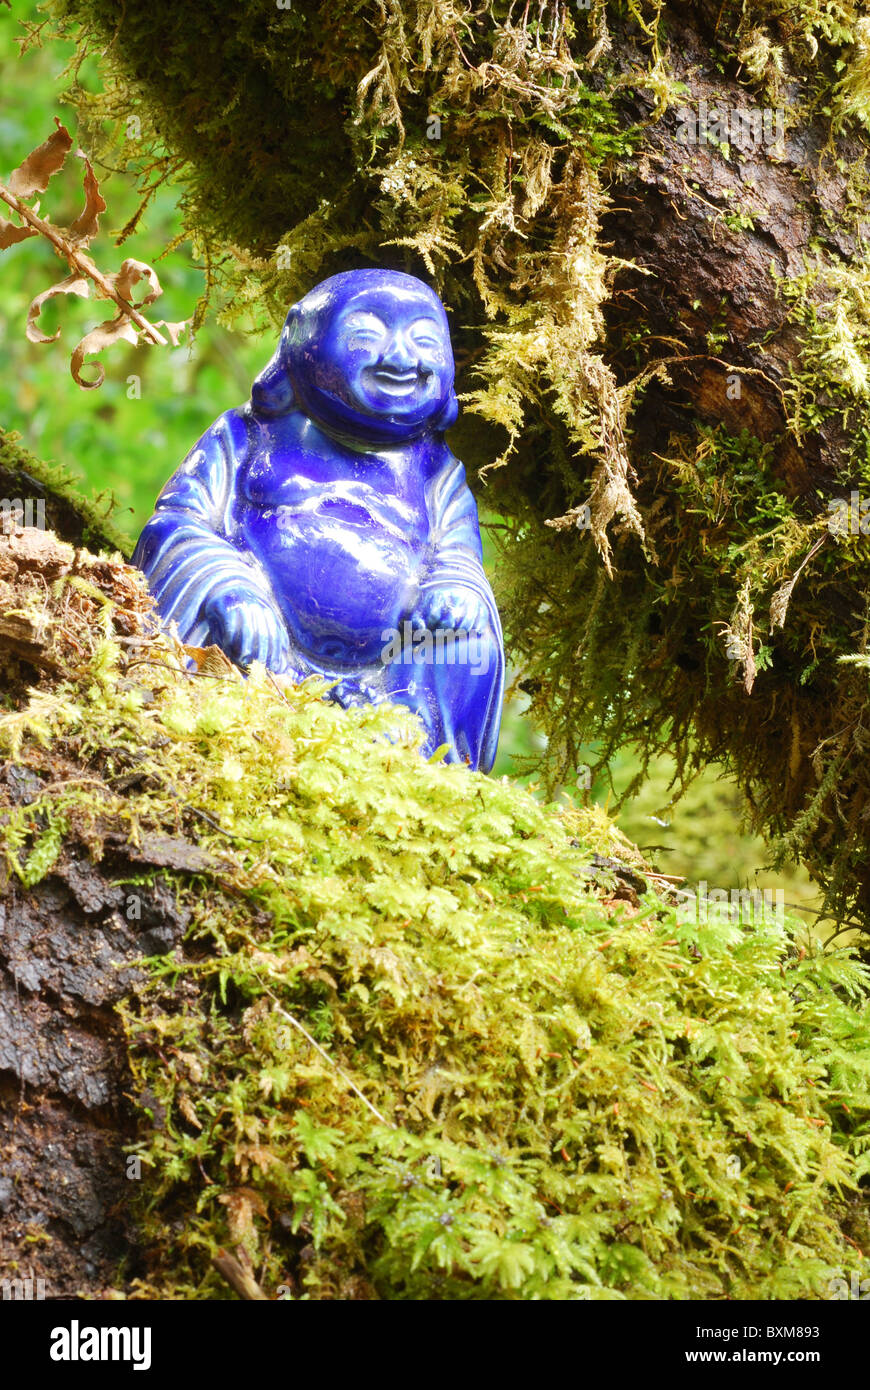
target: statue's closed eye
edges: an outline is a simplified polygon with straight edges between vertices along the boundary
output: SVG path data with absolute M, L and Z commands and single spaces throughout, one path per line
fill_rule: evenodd
M 358 344 L 378 344 L 390 335 L 390 327 L 378 316 L 369 312 L 358 312 L 348 316 L 344 327 L 349 339 Z M 429 317 L 412 322 L 406 331 L 411 342 L 422 351 L 435 351 L 441 346 L 442 340 L 437 325 Z
M 387 332 L 387 326 L 378 316 L 368 313 L 356 313 L 349 316 L 346 322 L 345 327 L 350 337 L 360 342 L 379 342 Z
M 415 345 L 425 350 L 434 350 L 441 346 L 442 339 L 436 324 L 431 319 L 425 319 L 412 324 L 409 331 L 409 335 Z

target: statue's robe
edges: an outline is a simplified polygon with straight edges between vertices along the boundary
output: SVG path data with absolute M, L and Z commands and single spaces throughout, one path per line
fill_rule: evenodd
M 144 571 L 164 622 L 175 623 L 182 642 L 201 647 L 213 642 L 205 605 L 217 590 L 255 596 L 280 616 L 290 639 L 290 661 L 280 673 L 299 679 L 315 673 L 337 683 L 331 694 L 342 703 L 394 700 L 418 712 L 426 726 L 425 754 L 446 745 L 446 758 L 489 770 L 495 758 L 504 682 L 503 650 L 499 615 L 483 567 L 476 507 L 462 468 L 439 435 L 428 434 L 400 445 L 361 447 L 339 441 L 296 408 L 273 418 L 258 415 L 250 404 L 219 417 L 164 488 L 137 545 L 134 561 Z M 433 658 L 407 620 L 431 592 L 457 589 L 471 590 L 482 601 L 489 620 L 480 635 Z

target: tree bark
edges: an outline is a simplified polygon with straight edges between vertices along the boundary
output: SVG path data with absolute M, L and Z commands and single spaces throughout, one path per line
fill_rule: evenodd
M 817 489 L 830 489 L 850 439 L 838 419 L 826 420 L 799 445 L 787 426 L 783 392 L 787 377 L 801 362 L 802 331 L 791 318 L 774 276 L 800 276 L 813 240 L 848 261 L 857 256 L 870 230 L 870 218 L 848 207 L 848 170 L 867 153 L 863 137 L 840 132 L 835 146 L 842 168 L 829 159 L 820 175 L 820 160 L 830 141 L 830 122 L 822 115 L 789 131 L 781 145 L 747 141 L 738 157 L 726 161 L 714 143 L 680 144 L 677 109 L 653 121 L 654 98 L 641 90 L 623 108 L 627 119 L 647 124 L 638 156 L 610 187 L 613 208 L 603 219 L 602 236 L 617 255 L 634 261 L 650 274 L 625 273 L 607 308 L 609 362 L 617 366 L 627 330 L 642 323 L 649 332 L 650 358 L 669 356 L 670 387 L 651 381 L 632 418 L 637 459 L 665 450 L 671 431 L 684 431 L 691 417 L 777 443 L 774 469 L 787 495 L 818 511 Z M 685 84 L 687 109 L 743 113 L 763 102 L 739 81 L 736 61 L 723 70 L 712 61 L 724 10 L 717 4 L 700 3 L 669 6 L 667 27 L 680 35 L 668 47 L 668 64 L 675 80 Z M 614 42 L 619 68 L 628 75 L 645 62 L 644 48 L 624 32 Z M 751 201 L 753 226 L 728 227 L 723 219 Z M 784 77 L 780 101 L 784 109 L 800 96 L 797 81 Z M 735 372 L 740 378 L 740 396 L 728 395 L 728 377 Z M 712 333 L 726 339 L 712 351 L 707 337 Z M 622 356 L 625 377 L 637 369 Z
M 116 1005 L 133 995 L 146 976 L 137 961 L 174 950 L 188 923 L 167 871 L 183 867 L 178 844 L 159 836 L 141 836 L 137 848 L 107 815 L 97 834 L 78 829 L 73 816 L 59 859 L 32 887 L 15 872 L 16 843 L 12 821 L 41 797 L 46 788 L 87 783 L 87 775 L 54 744 L 42 756 L 0 759 L 0 1104 L 0 1298 L 64 1298 L 95 1293 L 135 1277 L 138 1255 L 129 1208 L 139 1170 L 128 1163 L 122 1147 L 133 1135 L 128 1051 Z M 100 635 L 94 588 L 114 604 L 116 635 L 140 641 L 148 611 L 147 598 L 118 560 L 98 560 L 33 526 L 0 535 L 0 676 L 7 713 L 27 710 L 33 696 L 50 699 L 54 687 L 86 659 L 89 629 Z M 14 466 L 0 475 L 14 496 L 43 496 L 48 520 L 75 542 L 88 532 L 90 522 L 66 496 Z M 133 758 L 113 790 L 132 796 L 144 777 Z M 27 823 L 31 844 L 47 826 L 39 809 Z M 43 623 L 34 593 L 49 611 Z
M 85 847 L 72 843 L 54 873 L 30 890 L 4 875 L 0 893 L 0 1280 L 31 1280 L 31 1297 L 65 1298 L 98 1293 L 136 1276 L 139 1259 L 129 1209 L 138 1170 L 122 1151 L 134 1132 L 125 1094 L 129 1079 L 126 1048 L 114 1006 L 144 978 L 131 962 L 169 950 L 180 940 L 185 924 L 177 912 L 172 886 L 159 878 L 151 888 L 136 888 L 138 918 L 127 920 L 128 890 L 115 882 L 143 869 L 124 850 L 110 851 L 99 865 L 92 864 Z M 43 783 L 26 769 L 8 761 L 0 772 L 6 804 L 25 805 Z M 14 1281 L 0 1297 L 24 1297 Z

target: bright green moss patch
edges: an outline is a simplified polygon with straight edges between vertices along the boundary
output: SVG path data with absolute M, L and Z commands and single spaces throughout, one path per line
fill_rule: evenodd
M 8 870 L 30 884 L 49 871 L 69 840 L 87 844 L 97 860 L 109 828 L 139 842 L 159 834 L 180 842 L 177 887 L 193 918 L 184 951 L 153 961 L 153 983 L 123 1005 L 140 1131 L 130 1153 L 142 1160 L 138 1207 L 150 1272 L 130 1290 L 148 1297 L 222 1298 L 227 1292 L 210 1260 L 221 1247 L 243 1248 L 268 1296 L 422 1298 L 826 1298 L 829 1280 L 844 1269 L 868 1273 L 861 1182 L 866 1182 L 870 1079 L 867 971 L 845 951 L 824 952 L 795 940 L 786 922 L 686 922 L 646 883 L 641 859 L 600 814 L 543 806 L 511 783 L 421 760 L 413 718 L 393 708 L 341 711 L 308 686 L 279 693 L 263 672 L 243 680 L 186 674 L 166 645 L 139 641 L 128 657 L 104 640 L 78 674 L 0 721 L 2 752 L 46 778 L 46 790 L 6 822 L 2 838 Z M 142 776 L 134 790 L 117 790 L 132 765 Z

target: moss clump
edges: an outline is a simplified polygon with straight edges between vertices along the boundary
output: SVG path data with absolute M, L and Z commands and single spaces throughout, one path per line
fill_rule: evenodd
M 127 541 L 111 520 L 112 499 L 99 499 L 95 502 L 83 498 L 74 478 L 66 468 L 44 462 L 22 445 L 19 435 L 0 428 L 0 497 L 34 503 L 41 500 L 45 510 L 45 524 L 71 543 L 89 545 L 94 551 L 104 548 L 127 555 L 130 548 Z
M 781 489 L 774 468 L 777 444 L 695 420 L 692 431 L 671 436 L 650 488 L 673 499 L 649 525 L 660 564 L 621 569 L 608 583 L 589 544 L 578 552 L 574 536 L 557 536 L 545 558 L 529 529 L 519 539 L 511 601 L 529 671 L 526 681 L 536 713 L 545 720 L 551 688 L 546 677 L 555 675 L 564 701 L 549 753 L 562 777 L 578 759 L 582 734 L 598 742 L 596 774 L 613 763 L 618 748 L 634 743 L 645 757 L 674 755 L 677 787 L 714 759 L 730 755 L 734 730 L 740 728 L 739 748 L 731 755 L 749 799 L 752 821 L 773 838 L 773 855 L 781 864 L 799 854 L 827 888 L 829 909 L 848 917 L 866 884 L 866 822 L 861 818 L 869 800 L 864 723 L 868 694 L 866 668 L 849 658 L 865 651 L 869 548 L 858 528 L 835 535 L 829 524 L 834 516 L 820 496 L 817 516 L 801 515 Z M 869 475 L 867 465 L 831 488 L 831 497 L 867 496 Z M 585 604 L 584 620 L 578 629 L 565 629 L 560 616 Z M 623 795 L 634 795 L 645 769 Z
M 166 640 L 140 636 L 126 657 L 110 634 L 92 641 L 75 679 L 46 685 L 0 722 L 1 748 L 45 783 L 28 804 L 5 809 L 1 838 L 9 872 L 32 884 L 76 841 L 100 857 L 105 836 L 172 837 L 179 889 L 194 916 L 185 949 L 153 961 L 152 983 L 123 1006 L 140 1130 L 131 1152 L 143 1161 L 139 1211 L 151 1272 L 126 1291 L 136 1297 L 214 1298 L 226 1292 L 210 1261 L 222 1246 L 235 1245 L 269 1295 L 408 1298 L 827 1298 L 829 1280 L 844 1269 L 870 1272 L 858 1248 L 868 1235 L 860 1195 L 869 1170 L 870 1064 L 866 970 L 848 954 L 797 941 L 787 921 L 683 920 L 603 814 L 546 807 L 512 784 L 419 758 L 420 731 L 408 712 L 387 707 L 340 711 L 313 684 L 280 692 L 262 670 L 244 681 L 216 663 L 191 676 Z M 46 619 L 94 629 L 87 611 L 53 602 Z

